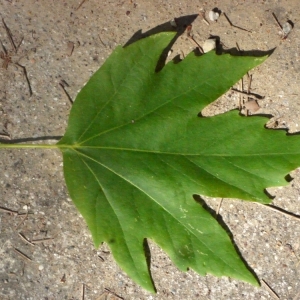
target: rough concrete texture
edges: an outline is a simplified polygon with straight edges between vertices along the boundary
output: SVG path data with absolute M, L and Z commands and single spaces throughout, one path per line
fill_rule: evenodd
M 12 139 L 47 136 L 63 136 L 71 106 L 66 95 L 59 84 L 62 79 L 70 85 L 65 87 L 71 98 L 75 99 L 77 93 L 88 79 L 101 65 L 118 44 L 124 45 L 137 30 L 146 31 L 175 17 L 197 14 L 203 9 L 208 11 L 215 7 L 226 13 L 232 23 L 249 31 L 230 26 L 223 13 L 217 22 L 206 25 L 200 15 L 193 23 L 194 38 L 201 44 L 211 35 L 218 35 L 225 47 L 235 47 L 237 42 L 241 50 L 267 50 L 276 47 L 275 51 L 265 63 L 253 71 L 252 92 L 266 97 L 258 103 L 262 108 L 258 111 L 275 115 L 269 126 L 287 127 L 291 133 L 299 130 L 300 103 L 299 96 L 299 21 L 300 9 L 298 0 L 256 1 L 196 1 L 144 0 L 108 1 L 86 0 L 79 9 L 80 0 L 51 1 L 15 0 L 0 2 L 0 13 L 10 30 L 18 51 L 14 53 L 5 29 L 0 22 L 0 39 L 7 50 L 11 51 L 12 61 L 25 65 L 33 94 L 30 98 L 28 86 L 21 67 L 11 63 L 5 68 L 0 69 L 0 99 L 1 133 L 8 132 Z M 154 296 L 143 290 L 129 279 L 116 264 L 106 245 L 96 251 L 84 221 L 71 202 L 63 179 L 61 154 L 56 150 L 1 150 L 0 207 L 14 210 L 24 215 L 10 214 L 2 209 L 0 213 L 0 299 L 237 299 L 277 299 L 263 283 L 261 288 L 227 278 L 216 278 L 210 275 L 202 277 L 191 271 L 184 273 L 177 270 L 167 256 L 150 240 L 152 274 L 158 292 Z M 220 212 L 244 258 L 255 271 L 259 279 L 265 281 L 281 299 L 300 299 L 300 195 L 300 175 L 297 169 L 292 173 L 293 181 L 286 187 L 268 190 L 275 198 L 272 204 L 294 214 L 288 215 L 254 203 L 247 203 L 237 200 L 223 200 Z M 187 54 L 197 46 L 184 34 L 178 41 L 172 55 Z M 237 106 L 237 96 L 229 94 L 211 107 L 209 112 L 215 112 Z M 287 39 L 282 40 L 272 12 L 282 24 L 291 19 L 295 26 Z M 20 236 L 20 232 L 29 239 L 53 238 L 33 246 L 25 242 Z M 205 199 L 214 210 L 218 206 L 220 199 Z M 31 260 L 21 256 L 18 250 L 27 255 Z M 75 50 L 70 51 L 72 42 Z

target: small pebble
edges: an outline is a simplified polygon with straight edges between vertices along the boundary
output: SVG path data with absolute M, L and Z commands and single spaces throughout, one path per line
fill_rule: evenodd
M 204 52 L 205 53 L 206 53 L 216 48 L 216 39 L 207 39 L 204 43 L 202 47 Z
M 41 271 L 45 268 L 44 267 L 43 265 L 39 265 L 38 269 Z
M 282 26 L 282 30 L 285 37 L 286 36 L 289 34 L 292 29 L 292 25 L 288 22 L 287 22 Z
M 212 11 L 210 11 L 209 14 L 209 19 L 212 21 L 217 21 L 219 17 L 220 16 L 218 12 Z
M 67 45 L 66 54 L 67 56 L 71 56 L 73 52 L 74 48 L 74 43 L 72 42 L 68 42 Z
M 170 21 L 170 25 L 173 27 L 177 27 L 177 25 L 175 19 L 174 19 Z
M 257 102 L 256 100 L 251 100 L 253 99 L 250 100 L 244 104 L 244 107 L 252 113 L 253 113 L 259 110 L 260 108 L 260 107 Z

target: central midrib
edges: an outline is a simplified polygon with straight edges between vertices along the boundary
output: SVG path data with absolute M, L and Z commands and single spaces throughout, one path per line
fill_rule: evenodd
M 171 155 L 190 156 L 214 157 L 244 157 L 275 156 L 298 155 L 300 156 L 300 150 L 297 152 L 286 152 L 264 153 L 246 153 L 242 154 L 228 153 L 189 153 L 171 152 L 155 150 L 143 149 L 126 148 L 116 147 L 91 146 L 86 146 L 74 145 L 76 146 L 68 145 L 58 145 L 58 148 L 61 148 L 61 150 L 66 149 L 78 150 L 79 151 L 82 149 L 108 150 L 117 151 L 115 150 L 122 151 L 135 152 L 153 154 Z

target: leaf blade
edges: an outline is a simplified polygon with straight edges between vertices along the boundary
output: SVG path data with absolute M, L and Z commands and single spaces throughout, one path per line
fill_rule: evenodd
M 257 280 L 240 259 L 227 234 L 207 211 L 192 199 L 192 194 L 198 193 L 203 195 L 240 198 L 265 202 L 269 201 L 261 188 L 271 182 L 278 185 L 278 174 L 283 174 L 281 165 L 273 180 L 263 179 L 254 167 L 248 166 L 247 171 L 243 170 L 236 154 L 238 143 L 232 139 L 220 148 L 225 135 L 229 135 L 242 131 L 242 137 L 246 137 L 254 129 L 263 128 L 263 118 L 253 123 L 233 112 L 211 118 L 197 118 L 198 112 L 226 91 L 246 72 L 263 61 L 266 57 L 261 58 L 221 56 L 209 53 L 201 57 L 190 54 L 178 65 L 169 63 L 158 73 L 154 72 L 157 59 L 174 34 L 164 33 L 140 41 L 124 49 L 119 47 L 92 78 L 79 94 L 72 108 L 67 131 L 60 143 L 64 158 L 64 171 L 67 185 L 72 199 L 86 220 L 91 231 L 96 247 L 103 241 L 108 243 L 117 262 L 132 278 L 146 289 L 154 291 L 142 244 L 145 238 L 151 238 L 167 252 L 179 269 L 184 270 L 190 267 L 201 274 L 210 273 L 219 276 L 226 275 L 257 284 Z M 244 181 L 239 185 L 235 176 L 243 171 L 255 179 L 248 184 Z M 229 177 L 223 169 L 232 167 Z M 122 66 L 123 70 L 118 73 L 117 64 Z M 235 154 L 234 159 L 229 156 L 233 149 Z M 82 117 L 83 107 L 88 114 Z M 261 159 L 255 164 L 262 166 Z M 185 213 L 187 220 L 181 220 Z M 254 139 L 249 139 L 250 146 Z

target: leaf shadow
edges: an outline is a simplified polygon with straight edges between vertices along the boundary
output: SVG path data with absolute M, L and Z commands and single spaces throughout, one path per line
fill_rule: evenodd
M 271 207 L 273 209 L 281 213 L 296 219 L 300 220 L 300 215 L 286 210 L 280 207 L 276 206 L 272 204 L 265 204 L 265 206 Z
M 215 39 L 216 41 L 216 54 L 219 55 L 225 54 L 229 54 L 233 56 L 252 56 L 257 57 L 270 56 L 276 49 L 277 48 L 273 48 L 269 50 L 265 51 L 255 49 L 253 50 L 241 50 L 236 47 L 229 48 L 225 47 L 221 40 L 220 36 L 216 35 L 211 35 L 210 34 L 209 39 Z
M 193 196 L 194 200 L 198 203 L 208 212 L 214 217 L 221 227 L 225 230 L 229 237 L 231 241 L 231 242 L 235 249 L 237 253 L 247 268 L 252 274 L 256 279 L 259 284 L 260 281 L 258 277 L 254 271 L 248 264 L 247 262 L 243 257 L 237 245 L 236 244 L 232 233 L 220 214 L 217 214 L 216 211 L 209 207 L 205 201 L 200 195 L 194 194 Z
M 134 33 L 132 37 L 128 40 L 124 47 L 126 47 L 135 42 L 143 38 L 162 32 L 178 32 L 169 44 L 163 51 L 157 63 L 156 67 L 155 72 L 158 72 L 164 67 L 168 53 L 172 47 L 175 42 L 181 34 L 183 34 L 189 24 L 190 25 L 198 16 L 198 14 L 192 14 L 194 15 L 190 15 L 182 16 L 178 18 L 174 18 L 174 22 L 176 23 L 176 27 L 172 26 L 171 22 L 169 21 L 159 25 L 149 30 L 144 33 L 140 30 Z
M 151 253 L 150 248 L 148 243 L 147 238 L 144 238 L 143 243 L 144 252 L 146 260 L 148 271 L 148 272 L 150 276 L 151 281 L 155 291 L 156 294 L 157 290 L 158 289 L 156 289 L 154 281 L 152 277 L 151 270 Z
M 269 193 L 266 187 L 263 191 L 265 195 L 271 199 L 271 200 L 275 199 L 275 196 Z M 286 181 L 287 181 L 287 180 L 285 177 Z
M 277 48 L 273 48 L 269 50 L 265 51 L 255 49 L 253 50 L 241 50 L 235 47 L 225 49 L 220 41 L 217 45 L 216 50 L 216 54 L 219 55 L 225 54 L 229 54 L 233 56 L 252 56 L 256 57 L 271 56 L 276 49 Z M 220 37 L 216 37 L 214 38 L 218 38 Z
M 187 26 L 191 24 L 198 16 L 198 14 L 194 14 L 192 15 L 188 15 L 177 18 L 174 18 L 175 24 L 176 22 L 176 27 L 172 26 L 171 22 L 169 21 L 161 24 L 143 33 L 141 29 L 134 33 L 131 38 L 127 41 L 124 47 L 126 47 L 135 42 L 141 39 L 158 33 L 163 32 L 177 31 L 178 36 L 182 34 L 185 30 Z

